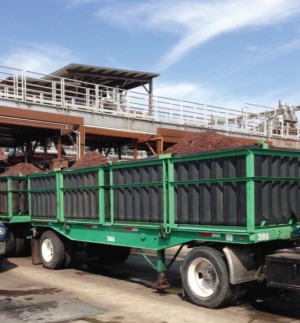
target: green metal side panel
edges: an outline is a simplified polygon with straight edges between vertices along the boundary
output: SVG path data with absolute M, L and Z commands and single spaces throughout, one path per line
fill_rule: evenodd
M 285 223 L 271 225 L 263 221 L 257 225 L 256 210 L 257 202 L 255 196 L 257 182 L 292 182 L 300 185 L 300 177 L 285 177 L 255 176 L 255 156 L 271 156 L 295 158 L 300 158 L 300 151 L 272 150 L 253 148 L 242 148 L 206 153 L 177 156 L 163 156 L 158 159 L 141 160 L 137 161 L 70 171 L 55 171 L 56 180 L 54 189 L 57 206 L 57 214 L 56 218 L 44 216 L 32 218 L 32 226 L 39 228 L 50 228 L 75 241 L 91 242 L 160 250 L 173 246 L 194 241 L 209 241 L 223 243 L 251 244 L 260 242 L 296 238 L 300 238 L 300 222 L 292 220 Z M 246 220 L 244 225 L 235 225 L 205 224 L 200 221 L 196 224 L 191 224 L 178 221 L 177 199 L 176 195 L 179 187 L 188 192 L 194 187 L 196 191 L 205 187 L 212 190 L 219 186 L 216 196 L 223 190 L 239 187 L 238 185 L 245 185 L 245 191 L 242 192 L 245 203 Z M 134 215 L 141 220 L 121 219 L 120 210 L 117 218 L 114 207 L 116 201 L 116 190 L 132 193 L 132 202 L 135 195 L 140 196 L 149 191 L 162 199 L 161 208 L 155 208 L 162 214 L 158 222 L 145 221 L 143 215 L 140 210 L 133 209 Z M 230 163 L 231 158 L 245 166 L 244 176 L 219 176 L 218 172 L 211 178 L 195 178 L 187 176 L 182 180 L 178 179 L 177 169 L 179 164 L 189 163 L 208 162 L 216 163 L 216 168 L 226 157 Z M 65 210 L 65 195 L 67 191 L 80 193 L 84 201 L 85 196 L 97 199 L 97 212 L 95 218 L 78 218 L 66 217 Z M 64 177 L 71 174 L 82 175 L 83 185 L 75 187 L 64 187 Z M 120 178 L 126 172 L 131 173 L 133 167 L 136 171 L 136 180 L 131 179 L 130 183 L 116 182 L 116 172 Z M 28 221 L 32 215 L 32 203 L 29 197 L 29 212 L 27 218 L 12 213 L 10 221 L 14 222 Z M 40 175 L 30 175 L 28 179 L 29 196 L 33 191 L 31 185 L 31 179 Z M 150 180 L 142 182 L 143 178 L 150 178 Z M 148 174 L 149 170 L 153 171 L 153 176 Z M 235 168 L 237 164 L 227 166 Z M 42 188 L 41 192 L 48 192 Z
M 0 221 L 3 221 L 5 223 L 27 223 L 31 221 L 30 215 L 23 209 L 28 209 L 27 203 L 29 199 L 23 198 L 23 205 L 19 204 L 21 202 L 17 198 L 17 196 L 20 196 L 25 193 L 27 194 L 27 189 L 26 191 L 21 187 L 14 187 L 13 183 L 15 182 L 26 183 L 27 186 L 28 181 L 27 177 L 21 175 L 12 176 L 2 177 L 1 180 L 7 183 L 7 189 L 1 189 L 1 193 L 6 197 L 5 205 L 0 205 L 1 212 L 0 215 Z M 4 202 L 2 198 L 2 203 Z M 7 212 L 3 211 L 6 210 Z
M 60 222 L 64 222 L 64 206 L 63 189 L 63 180 L 62 173 L 59 171 L 57 171 L 56 174 L 56 190 L 57 208 L 57 220 Z
M 100 200 L 99 207 L 99 212 L 100 216 L 99 221 L 100 224 L 104 224 L 105 222 L 105 192 L 104 173 L 104 169 L 102 168 L 100 168 L 98 173 L 99 189 L 99 202 Z
M 247 218 L 247 232 L 254 232 L 255 228 L 255 191 L 253 176 L 254 178 L 254 156 L 253 152 L 249 151 L 246 157 L 246 175 L 247 179 L 246 186 L 246 196 Z

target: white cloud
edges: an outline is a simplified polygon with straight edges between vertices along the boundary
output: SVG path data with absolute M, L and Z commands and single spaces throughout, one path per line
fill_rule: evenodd
M 207 85 L 203 84 L 187 82 L 172 83 L 170 82 L 156 82 L 154 89 L 154 103 L 156 99 L 156 96 L 165 98 L 161 101 L 168 102 L 167 98 L 192 102 L 199 104 L 199 109 L 201 109 L 201 105 L 232 109 L 237 111 L 241 111 L 246 108 L 249 111 L 262 111 L 266 109 L 266 107 L 271 107 L 275 108 L 278 107 L 278 100 L 282 98 L 284 102 L 291 104 L 300 105 L 300 98 L 299 94 L 293 92 L 293 94 L 286 97 L 281 96 L 285 93 L 289 93 L 288 88 L 277 88 L 250 96 L 245 96 L 234 94 L 223 89 L 216 89 Z
M 85 5 L 96 1 L 98 0 L 65 0 L 67 4 L 67 9 L 69 9 L 80 6 Z
M 206 85 L 198 83 L 186 82 L 173 83 L 169 82 L 159 82 L 155 84 L 154 93 L 154 103 L 156 99 L 156 96 L 165 98 L 162 101 L 167 102 L 168 98 L 176 100 L 188 101 L 187 106 L 192 106 L 196 107 L 198 103 L 201 110 L 204 105 L 218 107 L 235 109 L 240 111 L 244 105 L 243 98 L 232 98 L 232 96 L 224 91 L 217 90 Z M 196 102 L 196 105 L 191 104 Z M 159 98 L 158 101 L 161 101 Z
M 300 48 L 300 39 L 298 39 L 285 43 L 278 47 L 269 51 L 270 52 L 266 55 L 267 57 L 265 58 L 269 58 L 279 56 L 290 53 Z
M 155 90 L 154 92 L 157 96 L 169 98 L 173 98 L 179 100 L 184 99 L 182 100 L 187 100 L 201 102 L 205 103 L 211 99 L 212 95 L 212 91 L 200 84 L 185 82 L 176 83 L 164 82 L 159 82 L 155 84 Z
M 157 1 L 145 2 L 135 1 L 127 3 L 121 2 L 113 2 L 113 4 L 104 6 L 97 12 L 97 16 L 102 19 L 109 21 L 116 25 L 132 30 L 133 28 L 154 29 L 161 31 L 176 33 L 180 36 L 180 40 L 164 55 L 159 63 L 159 70 L 165 69 L 179 60 L 191 50 L 214 37 L 224 33 L 248 27 L 254 27 L 270 25 L 289 22 L 292 17 L 300 14 L 300 2 L 293 0 L 253 0 L 249 1 L 231 0 L 224 1 L 222 0 L 208 1 L 204 0 L 188 0 L 186 1 L 176 0 Z
M 281 56 L 291 53 L 299 49 L 300 47 L 300 39 L 296 39 L 289 42 L 283 43 L 276 47 L 268 47 L 263 45 L 259 46 L 249 46 L 246 48 L 247 52 L 246 56 L 248 60 L 248 64 L 252 64 L 250 65 L 256 64 Z
M 16 68 L 29 71 L 42 73 L 47 74 L 53 72 L 59 68 L 63 66 L 68 64 L 73 61 L 74 55 L 70 50 L 53 45 L 45 44 L 34 44 L 26 46 L 12 48 L 9 53 L 2 57 L 0 57 L 0 65 Z

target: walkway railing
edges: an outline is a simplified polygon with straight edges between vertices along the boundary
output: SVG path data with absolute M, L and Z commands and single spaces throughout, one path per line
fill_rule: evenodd
M 30 104 L 55 107 L 63 113 L 72 110 L 80 110 L 93 113 L 112 114 L 133 119 L 144 119 L 183 126 L 189 126 L 229 132 L 238 132 L 246 134 L 263 136 L 267 138 L 299 138 L 299 124 L 291 123 L 277 117 L 276 110 L 256 107 L 251 109 L 247 106 L 240 110 L 220 107 L 198 103 L 161 97 L 131 90 L 127 91 L 86 82 L 49 75 L 0 66 L 0 99 L 19 101 Z

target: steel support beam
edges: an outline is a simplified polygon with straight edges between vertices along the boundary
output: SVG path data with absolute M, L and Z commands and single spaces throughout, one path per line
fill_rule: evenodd
M 80 141 L 77 143 L 79 147 L 81 156 L 85 155 L 84 154 L 85 146 L 84 119 L 80 117 L 71 116 L 58 113 L 54 113 L 44 112 L 33 110 L 27 110 L 2 106 L 1 104 L 0 109 L 0 124 L 13 125 L 27 127 L 40 128 L 52 130 L 57 130 L 61 133 L 70 133 L 74 131 L 80 134 Z
M 114 129 L 100 128 L 85 126 L 85 132 L 86 136 L 90 135 L 101 136 L 131 139 L 145 141 L 149 136 L 149 134 L 146 134 L 138 132 L 127 131 L 116 129 L 115 131 Z

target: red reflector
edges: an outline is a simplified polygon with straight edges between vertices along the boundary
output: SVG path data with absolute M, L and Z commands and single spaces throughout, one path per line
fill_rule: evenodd
M 140 230 L 137 228 L 131 228 L 128 227 L 123 229 L 125 231 L 132 232 L 136 232 Z
M 93 229 L 91 228 L 97 228 L 97 226 L 95 225 L 87 225 L 84 227 L 89 228 Z
M 198 234 L 201 236 L 204 237 L 212 237 L 212 233 L 208 233 L 202 232 Z

